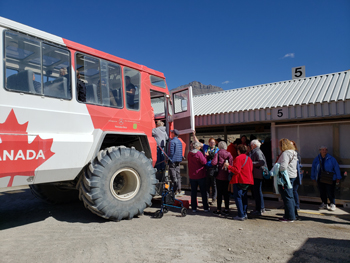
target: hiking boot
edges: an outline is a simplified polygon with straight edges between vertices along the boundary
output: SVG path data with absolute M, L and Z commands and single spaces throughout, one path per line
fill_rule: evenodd
M 259 211 L 256 210 L 250 213 L 252 216 L 260 216 L 263 214 Z
M 319 209 L 326 209 L 327 208 L 327 204 L 323 203 L 319 206 Z
M 214 213 L 213 214 L 221 215 L 220 214 L 222 213 L 221 210 L 216 210 L 212 212 Z
M 225 209 L 222 213 L 223 215 L 228 216 L 229 214 L 229 210 L 227 210 Z

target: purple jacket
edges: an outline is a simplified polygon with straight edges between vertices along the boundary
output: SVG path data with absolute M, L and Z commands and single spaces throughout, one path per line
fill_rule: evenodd
M 230 171 L 222 169 L 223 166 L 226 160 L 228 160 L 230 166 L 231 165 L 232 167 L 233 162 L 233 158 L 230 152 L 226 151 L 228 150 L 220 149 L 215 155 L 211 163 L 213 165 L 218 165 L 218 174 L 216 178 L 218 180 L 228 180 L 228 176 L 229 172 Z
M 201 179 L 206 177 L 206 173 L 205 164 L 207 163 L 207 159 L 206 158 L 200 150 L 194 149 L 188 153 L 188 158 L 187 156 L 188 164 L 188 170 L 189 178 L 192 179 Z

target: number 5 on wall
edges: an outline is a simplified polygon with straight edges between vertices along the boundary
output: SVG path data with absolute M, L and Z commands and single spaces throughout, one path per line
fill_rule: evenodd
M 283 117 L 283 113 L 282 109 L 278 109 L 277 114 L 278 117 Z
M 279 120 L 288 118 L 288 109 L 286 108 L 277 108 L 272 110 L 272 115 L 274 120 Z

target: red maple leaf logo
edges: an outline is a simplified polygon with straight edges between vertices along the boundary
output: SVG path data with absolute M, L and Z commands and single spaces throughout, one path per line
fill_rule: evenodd
M 43 163 L 56 153 L 51 152 L 51 150 L 53 139 L 42 139 L 37 135 L 31 143 L 28 142 L 28 135 L 27 130 L 28 122 L 23 124 L 19 124 L 13 109 L 12 109 L 5 122 L 0 125 L 0 168 L 1 166 L 0 174 L 0 178 L 6 177 L 10 177 L 7 187 L 11 187 L 15 176 L 34 176 L 34 171 Z

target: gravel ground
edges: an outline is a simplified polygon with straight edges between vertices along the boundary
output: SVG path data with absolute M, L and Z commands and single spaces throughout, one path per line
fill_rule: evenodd
M 0 262 L 122 262 L 315 262 L 350 262 L 350 213 L 340 208 L 336 216 L 326 211 L 322 214 L 317 210 L 317 205 L 302 204 L 302 211 L 301 215 L 302 221 L 291 223 L 277 222 L 278 218 L 282 216 L 281 203 L 276 201 L 266 201 L 266 207 L 270 209 L 261 218 L 251 218 L 243 222 L 231 220 L 236 215 L 235 206 L 231 201 L 231 215 L 227 218 L 213 215 L 200 209 L 195 215 L 189 210 L 187 217 L 181 217 L 179 209 L 173 209 L 161 219 L 154 219 L 153 215 L 160 205 L 159 200 L 154 200 L 154 205 L 146 209 L 144 216 L 119 222 L 110 222 L 96 216 L 84 208 L 81 202 L 54 206 L 46 204 L 32 196 L 29 189 L 12 192 L 0 193 L 0 227 L 1 253 Z M 254 208 L 252 200 L 249 208 Z

